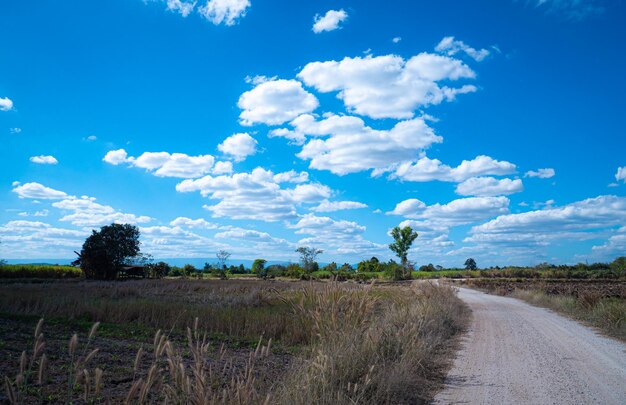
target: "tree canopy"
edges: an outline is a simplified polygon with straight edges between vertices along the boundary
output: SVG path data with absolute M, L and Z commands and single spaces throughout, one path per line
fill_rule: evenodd
M 466 271 L 467 270 L 475 270 L 477 269 L 477 265 L 476 261 L 472 258 L 468 258 L 464 263 Z
M 314 271 L 317 263 L 316 259 L 319 254 L 323 253 L 323 251 L 312 247 L 297 247 L 296 252 L 300 254 L 300 259 L 305 273 L 310 273 Z
M 414 240 L 418 237 L 418 233 L 413 231 L 411 227 L 407 226 L 403 228 L 397 226 L 392 229 L 391 235 L 395 241 L 388 246 L 400 259 L 403 266 L 407 266 L 408 262 L 408 252 Z
M 111 280 L 116 278 L 118 273 L 124 265 L 128 264 L 140 254 L 140 243 L 139 239 L 140 233 L 138 227 L 128 224 L 112 224 L 101 227 L 99 231 L 93 230 L 92 234 L 85 240 L 78 258 L 73 264 L 80 266 L 84 273 L 86 278 L 91 279 Z

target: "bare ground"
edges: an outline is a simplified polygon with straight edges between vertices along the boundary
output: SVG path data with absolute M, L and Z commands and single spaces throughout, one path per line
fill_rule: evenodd
M 473 290 L 461 288 L 458 295 L 473 310 L 473 319 L 469 332 L 463 340 L 462 347 L 446 380 L 446 387 L 435 397 L 434 404 L 626 404 L 626 347 L 623 343 L 604 337 L 587 327 L 542 308 L 535 307 L 515 299 L 487 294 Z

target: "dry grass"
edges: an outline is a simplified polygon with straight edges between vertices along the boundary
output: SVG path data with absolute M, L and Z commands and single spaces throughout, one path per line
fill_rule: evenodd
M 294 308 L 304 319 L 313 322 L 316 339 L 310 350 L 310 356 L 291 371 L 276 398 L 284 404 L 404 403 L 423 403 L 430 399 L 433 389 L 433 384 L 440 376 L 440 349 L 457 333 L 464 327 L 468 314 L 467 309 L 457 298 L 452 288 L 435 286 L 429 283 L 414 283 L 411 288 L 391 290 L 388 299 L 380 299 L 368 289 L 341 294 L 332 288 L 317 294 L 308 294 L 313 305 L 307 305 L 305 300 Z
M 549 295 L 542 291 L 536 290 L 525 290 L 517 289 L 510 296 L 521 299 L 535 305 L 548 308 L 566 315 L 570 317 L 587 323 L 598 328 L 609 335 L 620 339 L 626 342 L 626 299 L 622 298 L 609 298 L 585 294 L 578 297 L 567 295 Z
M 12 285 L 12 290 L 1 286 L 0 310 L 22 314 L 40 313 L 77 318 L 90 316 L 95 321 L 137 323 L 146 326 L 167 325 L 158 329 L 169 330 L 174 322 L 187 333 L 184 339 L 172 339 L 169 334 L 158 331 L 152 342 L 146 342 L 130 360 L 132 370 L 123 392 L 107 390 L 103 386 L 111 382 L 107 365 L 98 362 L 99 354 L 93 339 L 98 326 L 92 328 L 87 339 L 72 335 L 65 355 L 47 361 L 41 323 L 37 326 L 32 353 L 24 355 L 17 372 L 5 381 L 7 396 L 15 403 L 36 402 L 46 393 L 45 383 L 67 385 L 66 402 L 115 403 L 246 404 L 279 403 L 285 404 L 423 403 L 429 400 L 435 387 L 443 378 L 443 351 L 453 336 L 463 328 L 468 313 L 452 288 L 420 283 L 404 286 L 379 287 L 344 283 L 276 283 L 237 281 L 220 282 L 163 280 L 120 283 L 55 283 L 44 285 Z M 246 323 L 229 327 L 242 336 L 258 333 L 256 337 L 264 336 L 242 361 L 232 357 L 219 341 L 211 346 L 208 333 L 220 328 L 226 321 Z M 306 344 L 293 362 L 271 381 L 265 376 L 262 364 L 273 358 L 271 338 L 282 338 L 282 344 Z M 46 369 L 65 370 L 66 379 L 45 379 Z M 32 379 L 36 373 L 45 377 Z M 60 387 L 50 387 L 56 393 Z

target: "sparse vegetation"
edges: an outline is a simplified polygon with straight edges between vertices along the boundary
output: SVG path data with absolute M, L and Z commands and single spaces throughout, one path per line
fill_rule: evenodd
M 124 282 L 58 282 L 47 284 L 24 284 L 0 285 L 0 330 L 4 336 L 0 354 L 5 361 L 0 367 L 0 374 L 6 383 L 7 396 L 19 389 L 25 399 L 49 398 L 54 401 L 115 402 L 150 403 L 154 402 L 247 404 L 252 403 L 387 403 L 427 401 L 444 374 L 445 347 L 454 335 L 463 328 L 468 313 L 451 288 L 425 284 L 402 287 L 332 283 L 227 280 L 202 281 L 182 280 L 136 280 Z M 31 345 L 18 330 L 33 326 L 40 315 L 47 319 L 36 338 L 45 333 L 46 375 L 41 384 L 18 376 L 34 375 L 20 366 L 20 353 Z M 86 339 L 73 331 L 87 333 L 91 322 L 100 322 L 99 336 Z M 37 368 L 42 357 L 39 353 L 32 357 Z
M 465 280 L 466 285 L 500 295 L 507 295 L 524 300 L 535 305 L 549 308 L 571 317 L 588 323 L 599 328 L 605 332 L 626 341 L 626 281 L 582 280 L 543 280 L 517 279 L 485 279 Z

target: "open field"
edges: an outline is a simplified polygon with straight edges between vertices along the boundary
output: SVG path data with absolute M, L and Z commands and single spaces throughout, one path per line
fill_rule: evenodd
M 0 285 L 0 377 L 10 381 L 8 392 L 2 393 L 23 402 L 75 402 L 104 403 L 107 399 L 119 404 L 129 397 L 133 402 L 220 403 L 426 403 L 442 383 L 451 354 L 451 343 L 468 320 L 468 312 L 452 288 L 423 282 L 399 285 L 368 285 L 348 283 L 242 280 L 166 280 L 116 282 L 56 281 L 45 283 L 14 282 Z M 40 316 L 46 320 L 38 326 Z
M 626 281 L 620 280 L 551 280 L 522 279 L 477 279 L 465 280 L 461 283 L 467 286 L 500 295 L 506 295 L 521 299 L 538 306 L 546 307 L 596 327 L 610 335 L 626 341 Z

